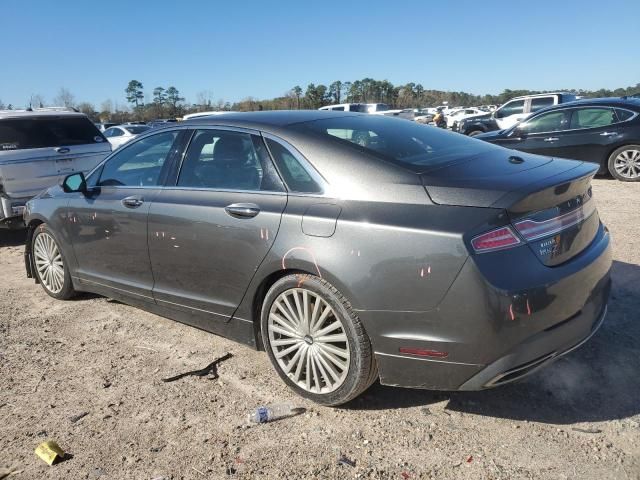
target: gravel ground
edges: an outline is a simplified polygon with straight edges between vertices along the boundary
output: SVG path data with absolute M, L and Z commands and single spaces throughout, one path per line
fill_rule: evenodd
M 266 355 L 230 341 L 104 298 L 87 295 L 67 303 L 53 300 L 23 274 L 23 233 L 0 232 L 0 467 L 14 467 L 20 472 L 11 479 L 135 479 L 272 478 L 594 479 L 640 479 L 640 327 L 637 310 L 640 305 L 640 186 L 597 178 L 594 189 L 601 216 L 612 232 L 614 244 L 614 289 L 607 321 L 595 337 L 583 347 L 520 383 L 484 392 L 448 393 L 399 389 L 375 385 L 363 396 L 343 408 L 323 408 L 300 399 L 286 388 L 272 369 Z M 248 427 L 245 415 L 257 405 L 285 402 L 308 409 L 305 414 L 268 424 Z M 53 438 L 73 456 L 51 468 L 34 455 L 36 445 Z M 160 379 L 205 366 L 228 351 L 234 356 L 218 366 L 219 378 L 189 377 L 167 384 Z M 341 454 L 354 461 L 355 466 L 337 464 Z

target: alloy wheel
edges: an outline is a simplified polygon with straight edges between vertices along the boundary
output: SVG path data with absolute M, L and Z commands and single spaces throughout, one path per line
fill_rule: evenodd
M 634 149 L 629 149 L 621 152 L 617 155 L 614 161 L 614 168 L 619 175 L 625 178 L 632 179 L 636 179 L 640 177 L 640 150 Z
M 335 391 L 344 383 L 349 369 L 350 359 L 350 349 L 344 325 L 333 309 L 322 297 L 310 290 L 303 288 L 292 288 L 281 293 L 271 305 L 267 324 L 270 346 L 277 364 L 287 376 L 301 388 L 312 393 L 323 394 Z
M 63 259 L 56 242 L 49 233 L 44 232 L 38 234 L 34 243 L 34 254 L 36 267 L 40 280 L 45 288 L 53 294 L 57 294 L 61 292 L 64 287 L 65 276 Z

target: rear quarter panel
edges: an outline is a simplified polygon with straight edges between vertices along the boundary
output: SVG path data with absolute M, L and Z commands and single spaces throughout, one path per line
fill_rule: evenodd
M 290 197 L 276 240 L 271 250 L 258 270 L 237 313 L 242 318 L 252 318 L 251 305 L 259 286 L 269 276 L 285 270 L 300 271 L 316 275 L 335 285 L 356 310 L 423 311 L 436 307 L 458 274 L 468 255 L 462 236 L 468 227 L 485 222 L 488 217 L 495 216 L 495 210 L 432 205 L 427 201 L 422 204 L 415 204 L 345 201 L 304 197 Z M 338 206 L 340 211 L 334 233 L 329 236 L 316 236 L 303 234 L 302 220 L 309 207 L 320 203 L 330 203 Z

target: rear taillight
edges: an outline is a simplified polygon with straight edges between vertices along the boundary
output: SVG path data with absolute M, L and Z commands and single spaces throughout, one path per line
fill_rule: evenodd
M 595 202 L 591 199 L 579 207 L 565 214 L 556 217 L 541 221 L 537 221 L 530 219 L 519 221 L 514 223 L 516 230 L 528 241 L 534 240 L 561 232 L 563 230 L 579 223 L 590 217 L 596 210 Z
M 512 247 L 521 243 L 521 241 L 512 230 L 510 227 L 503 227 L 480 235 L 471 240 L 471 244 L 476 253 L 483 253 Z

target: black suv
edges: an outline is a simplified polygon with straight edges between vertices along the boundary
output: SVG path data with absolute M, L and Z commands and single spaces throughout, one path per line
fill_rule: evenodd
M 477 135 L 477 138 L 509 148 L 548 156 L 588 161 L 600 164 L 600 174 L 608 171 L 616 178 L 623 181 L 640 181 L 640 99 L 632 98 L 604 98 L 602 99 L 581 100 L 547 108 L 536 113 L 524 121 L 509 129 Z

